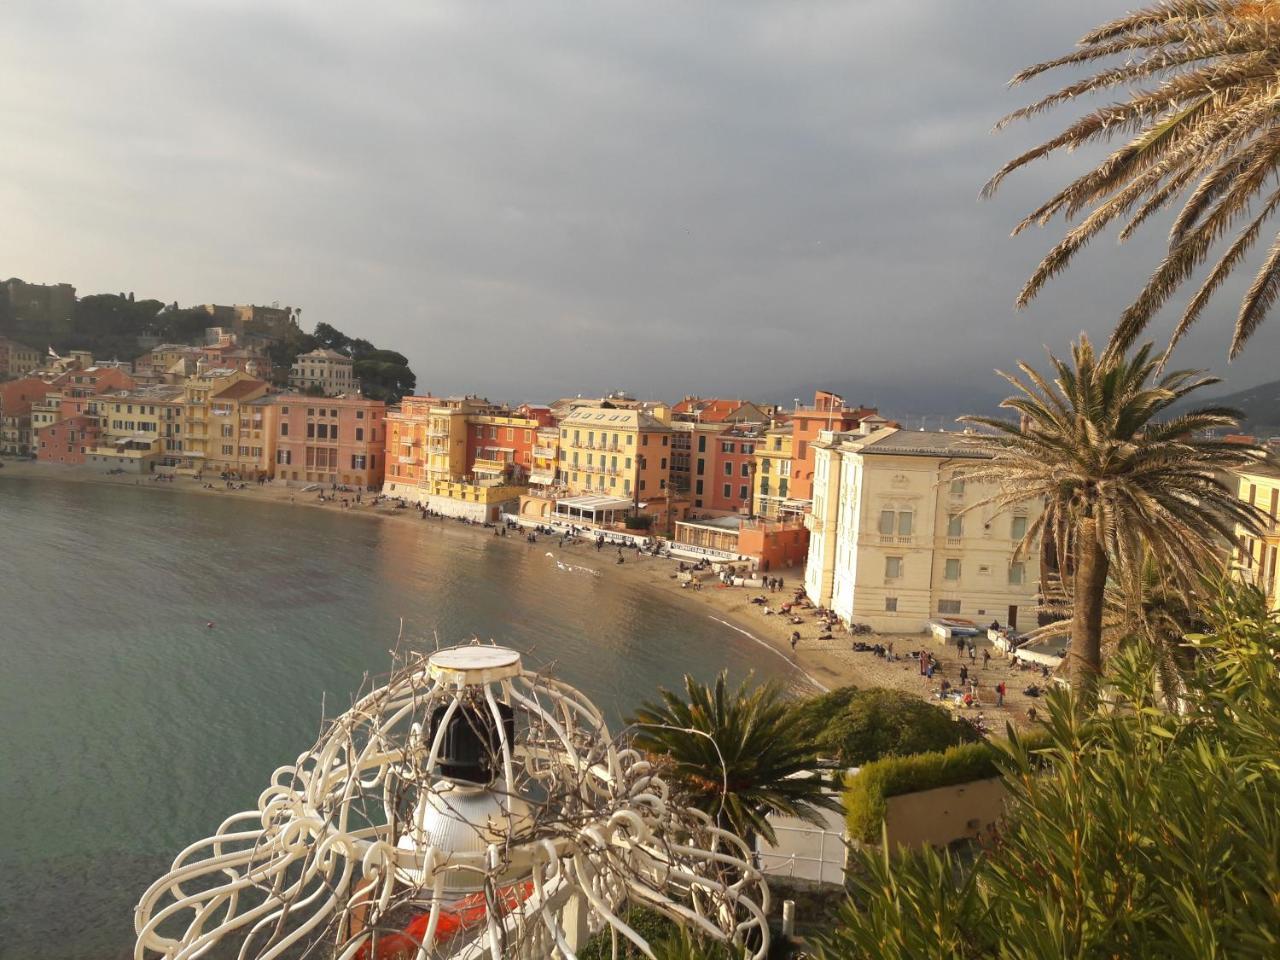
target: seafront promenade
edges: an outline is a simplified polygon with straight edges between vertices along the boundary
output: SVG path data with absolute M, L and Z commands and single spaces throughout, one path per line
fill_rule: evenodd
M 905 654 L 927 647 L 952 676 L 961 665 L 954 649 L 940 646 L 926 634 L 882 634 L 869 639 L 884 643 L 892 640 L 901 659 L 894 662 L 852 650 L 851 637 L 840 631 L 833 634 L 824 623 L 810 614 L 799 626 L 780 615 L 764 615 L 764 606 L 750 602 L 762 593 L 761 588 L 723 587 L 709 579 L 699 591 L 681 587 L 675 561 L 627 550 L 622 564 L 616 563 L 616 547 L 599 551 L 587 540 L 561 545 L 555 536 L 540 536 L 531 544 L 522 533 L 494 537 L 494 529 L 437 516 L 423 517 L 418 509 L 399 507 L 395 501 L 364 494 L 358 504 L 353 493 L 325 497 L 273 482 L 229 487 L 220 481 L 208 484 L 184 476 L 166 481 L 23 461 L 5 460 L 0 471 L 0 483 L 21 478 L 133 488 L 163 495 L 201 496 L 273 504 L 298 510 L 299 523 L 318 510 L 380 522 L 411 524 L 437 530 L 442 537 L 488 537 L 512 548 L 544 554 L 549 565 L 559 561 L 567 567 L 566 576 L 583 575 L 585 569 L 604 577 L 628 581 L 660 594 L 693 617 L 710 617 L 759 643 L 803 673 L 816 687 L 830 689 L 844 685 L 893 688 L 928 700 L 937 682 L 921 677 L 914 660 Z M 1024 725 L 1026 705 L 1033 703 L 1020 692 L 1031 681 L 996 658 L 984 669 L 980 655 L 972 669 L 989 691 L 1002 679 L 1008 688 L 1004 709 L 983 708 L 989 722 L 1001 728 L 1006 720 Z M 802 568 L 774 571 L 784 581 L 783 591 L 765 596 L 775 608 L 793 588 L 801 586 Z M 793 631 L 801 635 L 794 649 L 790 646 Z

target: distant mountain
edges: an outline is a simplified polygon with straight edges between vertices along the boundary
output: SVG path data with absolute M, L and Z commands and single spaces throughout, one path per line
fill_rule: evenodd
M 1202 399 L 1194 396 L 1186 403 L 1179 405 L 1181 409 L 1211 404 L 1231 407 L 1241 411 L 1245 418 L 1242 428 L 1245 432 L 1263 436 L 1280 435 L 1280 380 L 1260 384 L 1225 395 Z

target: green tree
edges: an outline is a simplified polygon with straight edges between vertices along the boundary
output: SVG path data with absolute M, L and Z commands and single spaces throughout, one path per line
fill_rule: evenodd
M 408 365 L 407 358 L 395 351 L 375 350 L 355 362 L 352 373 L 360 380 L 364 396 L 393 403 L 406 395 L 411 394 L 416 386 L 416 377 Z
M 940 751 L 959 744 L 977 741 L 980 737 L 970 724 L 956 721 L 950 712 L 906 692 L 877 688 L 860 691 L 853 687 L 843 687 L 801 702 L 793 708 L 791 716 L 801 739 L 814 744 L 820 754 L 841 767 L 859 766 L 883 757 Z
M 1210 432 L 1236 426 L 1239 416 L 1229 408 L 1207 407 L 1159 419 L 1174 403 L 1219 380 L 1186 370 L 1160 374 L 1148 343 L 1131 356 L 1096 354 L 1088 338 L 1082 335 L 1068 363 L 1050 355 L 1055 378 L 1052 384 L 1025 362 L 1018 365 L 1026 379 L 1002 374 L 1019 392 L 1000 404 L 1021 417 L 1016 423 L 992 417 L 962 417 L 993 432 L 972 438 L 992 452 L 992 459 L 968 474 L 971 481 L 996 483 L 996 492 L 975 506 L 1004 509 L 1029 501 L 1043 500 L 1045 510 L 1029 527 L 1020 548 L 1025 550 L 1042 534 L 1051 539 L 1062 570 L 1061 585 L 1072 620 L 1067 664 L 1085 703 L 1090 702 L 1102 661 L 1102 630 L 1106 586 L 1110 575 L 1121 576 L 1149 556 L 1158 558 L 1171 585 L 1190 595 L 1199 584 L 1201 570 L 1222 569 L 1225 545 L 1235 541 L 1237 526 L 1256 531 L 1261 513 L 1238 499 L 1222 478 L 1222 471 L 1266 459 L 1258 447 L 1207 438 Z
M 1233 271 L 1241 266 L 1280 203 L 1275 181 L 1280 163 L 1280 140 L 1273 122 L 1280 105 L 1280 4 L 1272 0 L 1168 0 L 1128 13 L 1087 33 L 1071 52 L 1020 71 L 1011 82 L 1021 84 L 1053 71 L 1070 71 L 1070 83 L 1007 116 L 999 126 L 1115 90 L 1120 96 L 1088 111 L 1051 138 L 1006 163 L 983 189 L 990 196 L 1010 173 L 1051 154 L 1125 138 L 1125 142 L 1026 216 L 1015 228 L 1014 234 L 1062 215 L 1066 222 L 1084 215 L 1047 254 L 1017 297 L 1019 306 L 1027 304 L 1050 278 L 1064 270 L 1089 240 L 1113 224 L 1123 224 L 1118 235 L 1123 242 L 1151 217 L 1179 203 L 1163 259 L 1123 316 L 1112 340 L 1112 349 L 1123 352 L 1133 345 L 1155 314 L 1212 254 L 1216 261 L 1186 305 L 1171 338 L 1170 350 L 1196 321 Z M 1280 290 L 1280 238 L 1275 236 L 1240 304 L 1229 351 L 1234 357 L 1268 314 Z M 1240 224 L 1224 247 L 1217 246 Z M 1080 77 L 1081 66 L 1096 71 Z
M 830 781 L 818 771 L 821 765 L 813 743 L 802 740 L 790 718 L 790 708 L 780 688 L 772 682 L 752 688 L 750 678 L 732 692 L 723 672 L 711 687 L 684 676 L 686 699 L 662 689 L 660 702 L 645 702 L 632 719 L 635 746 L 659 756 L 665 763 L 678 789 L 691 805 L 711 815 L 717 824 L 738 834 L 751 844 L 758 834 L 773 843 L 776 839 L 766 817 L 773 812 L 818 822 L 821 810 L 840 810 L 840 802 L 829 793 Z
M 1260 592 L 1251 587 L 1223 590 L 1199 612 L 1212 624 L 1211 634 L 1190 638 L 1198 658 L 1178 713 L 1160 708 L 1157 665 L 1135 648 L 1112 661 L 1108 680 L 1125 708 L 1083 718 L 1069 691 L 1056 691 L 1046 700 L 1045 738 L 1032 748 L 1014 736 L 1003 752 L 1004 782 L 1010 794 L 1004 822 L 993 844 L 970 864 L 938 852 L 869 851 L 855 855 L 851 868 L 853 892 L 820 949 L 823 958 L 1104 958 L 1268 958 L 1280 955 L 1280 818 L 1275 802 L 1280 782 L 1280 628 Z

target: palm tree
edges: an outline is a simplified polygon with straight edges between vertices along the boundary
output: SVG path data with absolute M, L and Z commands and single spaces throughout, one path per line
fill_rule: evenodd
M 830 784 L 818 771 L 820 765 L 814 744 L 802 741 L 790 719 L 790 707 L 777 683 L 770 682 L 752 689 L 750 677 L 735 691 L 729 691 L 726 673 L 721 673 L 712 688 L 687 675 L 684 679 L 687 701 L 667 690 L 661 690 L 661 703 L 645 702 L 630 721 L 635 727 L 634 742 L 639 748 L 664 757 L 681 792 L 691 805 L 711 815 L 720 827 L 731 830 L 751 843 L 758 834 L 773 844 L 777 841 L 766 815 L 776 812 L 819 823 L 821 810 L 840 810 L 839 801 L 827 791 Z
M 1032 224 L 1044 225 L 1060 213 L 1068 221 L 1087 213 L 1045 257 L 1017 297 L 1023 307 L 1097 234 L 1113 223 L 1124 223 L 1118 235 L 1123 242 L 1154 214 L 1181 202 L 1169 236 L 1167 253 L 1118 324 L 1109 349 L 1123 353 L 1130 348 L 1153 317 L 1239 219 L 1244 221 L 1188 303 L 1174 330 L 1169 349 L 1181 339 L 1234 269 L 1241 264 L 1280 202 L 1274 178 L 1280 166 L 1280 130 L 1273 122 L 1280 108 L 1280 0 L 1164 0 L 1103 25 L 1084 36 L 1073 52 L 1023 70 L 1010 81 L 1016 86 L 1055 69 L 1089 66 L 1095 71 L 1014 112 L 997 125 L 997 130 L 1014 120 L 1032 117 L 1069 101 L 1118 89 L 1122 99 L 1089 111 L 1057 135 L 1003 165 L 982 191 L 991 196 L 1008 174 L 1057 151 L 1067 151 L 1122 135 L 1128 140 L 1094 167 L 1060 190 L 1016 225 L 1015 236 Z M 1233 358 L 1267 315 L 1280 292 L 1280 238 L 1275 236 L 1240 306 L 1229 351 Z
M 1097 355 L 1087 336 L 1082 335 L 1068 363 L 1050 355 L 1056 377 L 1052 385 L 1027 363 L 1018 364 L 1026 380 L 1002 373 L 1018 392 L 1000 405 L 1019 414 L 1019 423 L 988 417 L 961 418 L 994 432 L 972 438 L 990 450 L 993 458 L 967 475 L 974 481 L 995 481 L 998 490 L 979 504 L 1005 508 L 1030 500 L 1043 499 L 1044 511 L 1030 526 L 1018 550 L 1025 550 L 1042 534 L 1052 538 L 1060 561 L 1063 588 L 1072 610 L 1068 668 L 1086 703 L 1092 699 L 1102 662 L 1101 645 L 1107 582 L 1138 571 L 1147 556 L 1159 557 L 1168 585 L 1190 596 L 1206 573 L 1222 569 L 1226 546 L 1234 542 L 1239 528 L 1256 532 L 1261 513 L 1239 499 L 1222 478 L 1222 471 L 1267 459 L 1257 446 L 1207 438 L 1207 432 L 1235 426 L 1239 415 L 1228 408 L 1208 407 L 1172 415 L 1168 408 L 1190 394 L 1219 380 L 1186 370 L 1161 374 L 1149 343 L 1130 357 L 1114 354 Z

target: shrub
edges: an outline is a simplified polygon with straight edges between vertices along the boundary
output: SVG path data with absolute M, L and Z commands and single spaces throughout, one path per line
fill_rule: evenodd
M 850 867 L 854 890 L 821 943 L 820 957 L 896 960 L 919 957 L 1157 957 L 1167 960 L 1280 957 L 1280 901 L 1275 897 L 1280 830 L 1275 798 L 1280 794 L 1280 628 L 1257 589 L 1247 588 L 1203 611 L 1215 625 L 1211 636 L 1187 638 L 1200 653 L 1175 714 L 1162 708 L 1157 661 L 1149 651 L 1129 650 L 1112 658 L 1107 689 L 1124 707 L 1090 715 L 1069 691 L 1053 691 L 1047 699 L 1042 743 L 1034 748 L 1015 736 L 999 753 L 1009 804 L 992 848 L 967 865 L 936 851 L 861 851 Z M 880 773 L 881 795 L 912 775 Z
M 648 530 L 652 526 L 653 518 L 651 515 L 637 515 L 625 517 L 624 522 L 625 529 L 638 530 Z
M 795 710 L 793 715 L 805 738 L 813 741 L 822 755 L 831 758 L 840 766 L 860 766 L 884 757 L 941 751 L 953 746 L 977 741 L 980 737 L 970 724 L 957 722 L 949 711 L 905 692 L 880 688 L 861 690 L 851 687 L 843 687 L 803 702 Z

